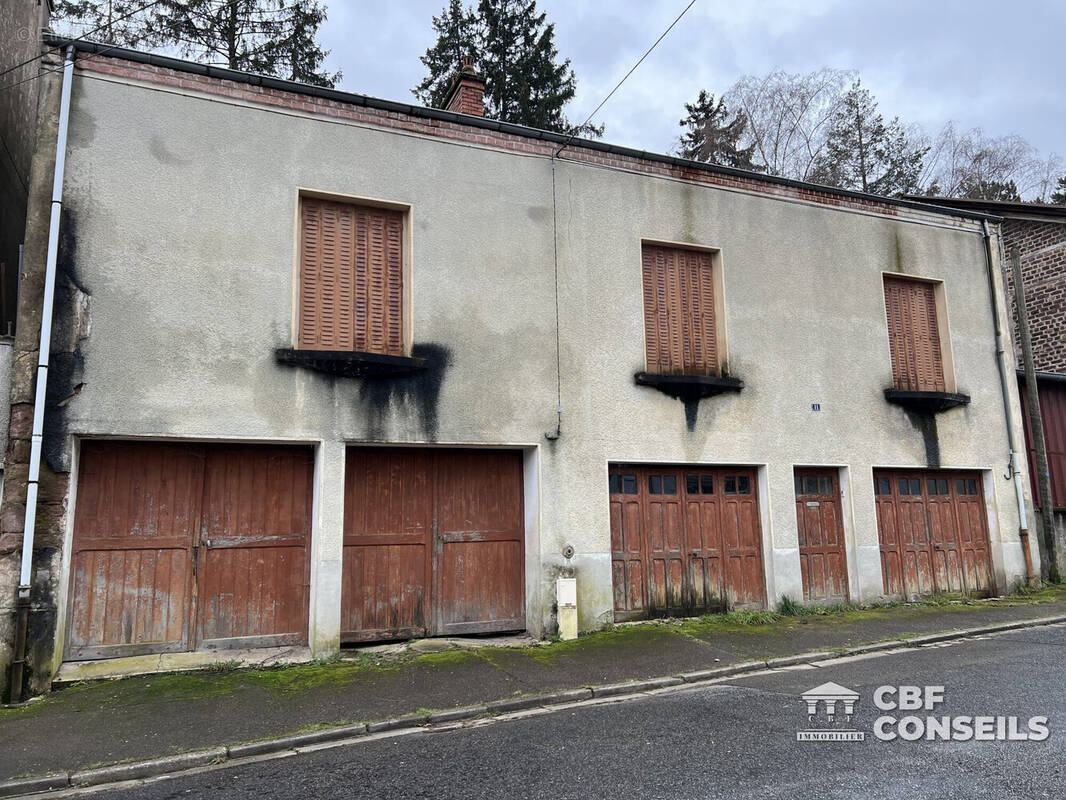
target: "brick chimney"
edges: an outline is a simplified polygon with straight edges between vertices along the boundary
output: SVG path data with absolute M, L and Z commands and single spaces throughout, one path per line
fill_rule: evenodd
M 484 99 L 485 79 L 477 74 L 474 68 L 473 56 L 464 56 L 458 72 L 454 78 L 444 105 L 445 110 L 483 117 L 484 113 Z

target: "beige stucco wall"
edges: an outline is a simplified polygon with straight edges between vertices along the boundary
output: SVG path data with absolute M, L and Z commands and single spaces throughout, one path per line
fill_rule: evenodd
M 80 343 L 82 389 L 65 404 L 54 458 L 68 468 L 72 441 L 82 435 L 311 441 L 318 444 L 311 648 L 325 654 L 338 644 L 344 442 L 424 442 L 523 446 L 526 450 L 530 628 L 550 625 L 551 595 L 564 544 L 575 546 L 582 629 L 610 620 L 611 586 L 606 469 L 610 461 L 754 464 L 760 468 L 767 584 L 771 600 L 801 593 L 791 469 L 798 464 L 843 467 L 853 592 L 864 601 L 881 593 L 871 469 L 876 466 L 926 466 L 924 441 L 902 410 L 882 399 L 891 379 L 881 271 L 896 271 L 945 280 L 957 387 L 972 396 L 972 405 L 938 416 L 941 465 L 985 470 L 995 566 L 1001 590 L 1023 573 L 1013 487 L 1002 479 L 1007 450 L 982 245 L 976 225 L 939 227 L 559 161 L 556 176 L 563 435 L 553 443 L 544 436 L 556 426 L 555 275 L 551 162 L 544 159 L 270 110 L 78 75 L 75 85 L 65 192 L 72 235 L 66 262 L 91 301 L 91 334 Z M 299 188 L 411 204 L 413 342 L 448 352 L 434 418 L 418 411 L 418 398 L 374 396 L 362 382 L 276 365 L 273 348 L 291 346 L 296 204 Z M 641 238 L 721 248 L 730 371 L 745 381 L 743 392 L 702 401 L 694 430 L 688 429 L 682 404 L 632 380 L 644 367 L 640 259 Z

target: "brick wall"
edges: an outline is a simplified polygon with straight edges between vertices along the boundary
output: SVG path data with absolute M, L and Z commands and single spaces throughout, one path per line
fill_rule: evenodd
M 1050 222 L 1026 219 L 1008 218 L 1002 224 L 1003 243 L 1007 256 L 1016 246 L 1022 255 L 1022 271 L 1029 316 L 1035 366 L 1038 371 L 1066 373 L 1066 222 Z M 1011 265 L 1007 260 L 1004 265 L 1011 308 L 1016 334 L 1017 312 L 1014 301 L 1014 285 Z M 1017 335 L 1015 335 L 1016 356 L 1021 364 L 1021 353 Z

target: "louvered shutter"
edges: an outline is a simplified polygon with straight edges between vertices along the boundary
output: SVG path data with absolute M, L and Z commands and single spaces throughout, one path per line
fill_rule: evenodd
M 642 267 L 647 371 L 656 374 L 717 375 L 718 371 L 717 338 L 711 253 L 646 244 L 642 248 Z
M 301 209 L 299 348 L 306 349 L 368 352 L 403 356 L 403 212 L 304 197 Z
M 935 285 L 929 282 L 885 277 L 884 286 L 894 386 L 899 389 L 918 391 L 946 391 L 946 387 L 935 297 Z

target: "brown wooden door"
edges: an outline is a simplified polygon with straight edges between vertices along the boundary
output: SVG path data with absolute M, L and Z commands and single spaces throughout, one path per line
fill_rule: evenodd
M 885 594 L 909 598 L 941 593 L 994 591 L 989 556 L 987 523 L 979 474 L 950 471 L 875 471 L 875 496 Z
M 662 615 L 692 614 L 729 608 L 765 607 L 765 591 L 754 470 L 687 467 L 614 465 L 608 470 L 611 511 L 612 563 L 616 620 Z
M 197 541 L 199 644 L 203 650 L 306 644 L 308 630 L 311 514 L 313 487 L 313 452 L 306 447 L 250 445 L 207 448 L 204 476 L 203 516 Z
M 66 657 L 75 660 L 197 649 L 307 643 L 309 554 L 313 460 L 311 448 L 250 445 L 215 445 L 88 441 L 82 443 L 73 541 L 72 570 Z
M 94 659 L 188 650 L 190 641 L 189 621 L 192 592 L 192 534 L 199 522 L 204 460 L 201 448 L 179 445 L 84 441 L 81 446 L 73 538 L 68 631 L 66 641 L 67 659 Z
M 797 469 L 795 473 L 795 489 L 799 545 L 804 601 L 810 603 L 847 602 L 849 595 L 841 500 L 837 472 L 833 470 Z
M 346 641 L 409 638 L 413 636 L 516 630 L 525 628 L 524 531 L 521 452 L 516 451 L 377 448 L 349 448 L 346 471 L 346 498 L 342 606 L 342 639 Z

